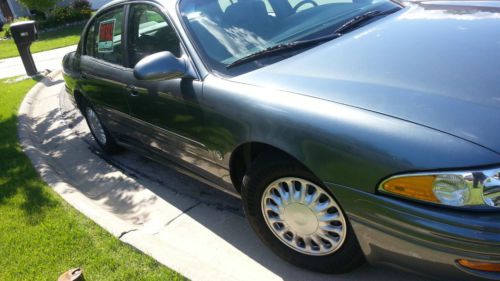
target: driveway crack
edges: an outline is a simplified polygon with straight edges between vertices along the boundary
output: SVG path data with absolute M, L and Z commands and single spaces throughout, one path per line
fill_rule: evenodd
M 119 241 L 120 240 L 124 237 L 122 236 L 124 236 L 129 233 L 135 231 L 139 230 L 137 229 L 130 229 L 132 230 L 124 231 L 118 236 Z
M 184 210 L 179 214 L 167 222 L 165 223 L 164 227 L 166 227 L 176 220 L 176 219 L 185 214 L 194 208 L 200 205 L 202 203 L 201 201 L 189 207 Z

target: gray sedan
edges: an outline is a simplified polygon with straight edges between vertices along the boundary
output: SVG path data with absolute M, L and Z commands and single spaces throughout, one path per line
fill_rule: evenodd
M 248 221 L 260 239 L 280 257 L 300 267 L 327 273 L 341 273 L 354 269 L 364 261 L 392 266 L 436 278 L 465 279 L 500 279 L 500 6 L 498 2 L 480 1 L 401 2 L 385 0 L 121 0 L 105 5 L 87 24 L 77 51 L 66 56 L 63 62 L 67 91 L 86 118 L 94 138 L 106 153 L 115 153 L 124 148 L 136 149 L 149 157 L 170 165 L 214 187 L 241 198 Z

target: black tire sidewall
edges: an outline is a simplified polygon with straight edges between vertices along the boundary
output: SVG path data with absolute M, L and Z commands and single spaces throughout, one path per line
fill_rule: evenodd
M 242 196 L 244 203 L 245 213 L 250 224 L 261 240 L 274 252 L 279 256 L 289 262 L 296 265 L 310 270 L 327 273 L 340 273 L 349 271 L 361 264 L 364 259 L 353 230 L 344 211 L 340 210 L 343 213 L 346 220 L 347 230 L 345 239 L 341 247 L 333 253 L 325 256 L 313 256 L 304 254 L 294 250 L 289 247 L 276 237 L 270 229 L 264 219 L 261 209 L 261 199 L 267 186 L 276 180 L 287 177 L 295 177 L 304 179 L 312 182 L 323 189 L 335 198 L 331 191 L 324 187 L 316 177 L 299 165 L 297 165 L 290 161 L 284 159 L 276 161 L 261 161 L 252 167 L 255 167 L 244 177 L 242 191 Z
M 113 137 L 106 128 L 100 119 L 95 110 L 89 103 L 85 103 L 83 106 L 83 110 L 82 111 L 89 128 L 92 135 L 94 139 L 101 149 L 105 152 L 109 154 L 113 154 L 119 151 L 119 148 L 116 142 Z M 103 143 L 97 138 L 96 134 L 90 125 L 89 119 L 87 115 L 88 115 L 88 109 L 93 110 L 96 115 L 104 131 L 106 138 L 106 143 Z

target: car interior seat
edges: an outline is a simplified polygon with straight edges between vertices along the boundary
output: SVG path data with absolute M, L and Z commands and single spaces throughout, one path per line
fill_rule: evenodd
M 274 29 L 270 27 L 274 24 L 273 18 L 268 13 L 264 2 L 259 0 L 241 0 L 228 6 L 224 13 L 223 20 L 223 25 L 230 27 L 238 27 L 249 31 L 263 38 L 269 38 L 270 31 Z

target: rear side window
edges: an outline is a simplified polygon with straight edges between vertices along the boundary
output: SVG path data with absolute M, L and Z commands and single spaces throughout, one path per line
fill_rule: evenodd
M 89 30 L 89 36 L 91 31 L 94 37 L 92 50 L 86 53 L 93 56 L 96 58 L 112 63 L 122 65 L 122 36 L 123 12 L 123 8 L 121 7 L 106 13 L 96 19 L 94 26 Z M 87 47 L 89 47 L 89 37 L 88 36 Z

